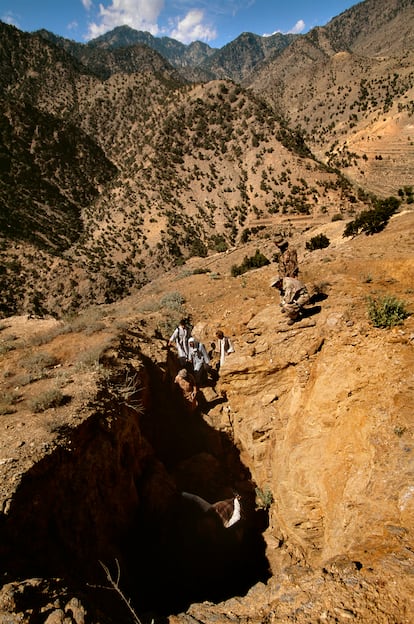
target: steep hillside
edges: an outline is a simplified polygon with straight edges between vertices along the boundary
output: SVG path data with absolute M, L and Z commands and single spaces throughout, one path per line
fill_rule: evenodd
M 2 24 L 0 54 L 3 91 L 3 161 L 6 174 L 2 180 L 3 264 L 2 315 L 23 311 L 61 315 L 92 302 L 111 302 L 126 294 L 135 285 L 143 285 L 171 266 L 182 264 L 188 258 L 229 250 L 240 241 L 253 238 L 270 225 L 297 219 L 300 227 L 349 215 L 370 207 L 378 196 L 398 195 L 404 202 L 412 202 L 413 172 L 412 127 L 413 87 L 411 32 L 413 9 L 410 3 L 395 0 L 376 16 L 379 5 L 366 1 L 337 17 L 331 23 L 304 36 L 261 38 L 246 33 L 208 60 L 240 79 L 251 70 L 256 77 L 247 89 L 232 82 L 216 81 L 189 85 L 159 53 L 143 45 L 119 46 L 122 30 L 94 46 L 77 45 L 75 57 L 73 42 L 47 41 L 40 34 L 29 35 Z M 45 237 L 44 231 L 55 208 L 59 216 Z M 16 236 L 17 222 L 27 223 Z M 398 44 L 394 36 L 399 29 L 402 33 Z
M 358 54 L 368 57 L 397 55 L 413 49 L 414 39 L 411 23 L 413 6 L 411 0 L 365 0 L 331 20 L 324 29 L 328 37 L 334 44 L 336 51 L 349 49 Z
M 318 28 L 292 42 L 273 62 L 266 63 L 246 80 L 256 92 L 266 96 L 269 103 L 283 115 L 287 116 L 291 124 L 303 130 L 308 144 L 316 156 L 331 166 L 339 168 L 347 177 L 370 191 L 384 196 L 396 193 L 399 188 L 413 185 L 412 117 L 414 110 L 414 48 L 413 44 L 414 12 L 412 2 L 401 0 L 380 3 L 366 0 L 335 18 L 325 28 Z
M 329 218 L 334 214 L 362 209 L 366 198 L 336 173 L 326 169 L 314 160 L 299 134 L 293 132 L 258 98 L 234 84 L 217 81 L 202 85 L 184 85 L 174 79 L 175 70 L 152 66 L 155 52 L 149 51 L 149 63 L 142 66 L 142 71 L 115 73 L 105 80 L 85 69 L 77 71 L 77 62 L 62 50 L 42 41 L 41 37 L 25 35 L 5 26 L 12 57 L 3 49 L 4 64 L 8 67 L 4 106 L 10 108 L 17 97 L 22 107 L 27 101 L 40 120 L 53 116 L 51 127 L 76 127 L 89 153 L 95 144 L 98 157 L 90 158 L 83 147 L 82 171 L 78 175 L 76 165 L 70 179 L 64 158 L 75 159 L 76 153 L 59 154 L 59 140 L 52 158 L 38 140 L 47 141 L 47 131 L 41 132 L 33 122 L 27 122 L 25 149 L 31 153 L 15 152 L 14 159 L 37 157 L 36 163 L 45 181 L 60 184 L 59 188 L 81 213 L 82 237 L 72 236 L 72 245 L 62 254 L 42 258 L 40 267 L 33 263 L 34 249 L 17 246 L 6 231 L 2 254 L 7 268 L 4 278 L 3 316 L 21 310 L 35 313 L 47 311 L 59 315 L 90 302 L 110 302 L 128 292 L 131 286 L 145 283 L 164 270 L 194 255 L 203 256 L 217 250 L 225 251 L 243 236 L 254 236 L 264 226 L 264 220 L 282 221 L 292 215 Z M 20 195 L 35 198 L 34 179 L 26 176 Z M 24 295 L 11 291 L 10 284 L 18 277 L 18 282 L 30 285 L 30 291 Z M 32 200 L 20 202 L 18 214 L 23 217 L 32 205 Z M 137 47 L 111 51 L 131 59 Z M 5 217 L 14 210 L 15 203 L 9 197 L 3 209 Z M 52 194 L 45 203 L 52 208 L 56 203 Z M 58 75 L 54 68 L 60 63 L 64 69 Z M 90 192 L 86 180 L 93 180 Z M 45 64 L 43 72 L 38 71 L 41 63 Z M 67 188 L 71 179 L 74 189 Z
M 200 65 L 210 56 L 216 51 L 208 45 L 200 41 L 196 41 L 186 45 L 178 41 L 168 37 L 154 37 L 148 32 L 137 31 L 127 26 L 120 26 L 107 33 L 90 41 L 87 45 L 89 47 L 103 49 L 110 49 L 122 47 L 127 47 L 139 43 L 157 51 L 162 56 L 175 67 L 179 68 L 186 67 L 196 67 Z
M 2 177 L 0 183 L 0 199 L 2 206 L 0 217 L 0 230 L 3 236 L 13 240 L 30 242 L 41 248 L 57 253 L 66 249 L 78 239 L 83 228 L 80 208 L 90 204 L 98 195 L 100 185 L 105 184 L 116 174 L 116 168 L 105 156 L 101 148 L 88 136 L 71 123 L 65 122 L 25 103 L 17 106 L 4 99 L 0 121 Z
M 201 67 L 206 69 L 213 73 L 217 78 L 225 78 L 240 83 L 249 76 L 254 73 L 259 66 L 268 59 L 276 57 L 298 36 L 294 35 L 285 35 L 281 33 L 277 33 L 271 36 L 264 37 L 251 33 L 242 33 L 239 37 L 211 55 L 202 63 Z
M 45 30 L 38 31 L 34 34 L 50 42 L 63 49 L 97 76 L 104 80 L 115 73 L 142 73 L 151 72 L 163 74 L 168 73 L 181 83 L 183 79 L 179 72 L 174 72 L 169 60 L 146 44 L 145 38 L 133 37 L 131 41 L 127 37 L 128 45 L 121 45 L 115 29 L 114 37 L 118 43 L 98 44 L 82 44 L 56 36 Z

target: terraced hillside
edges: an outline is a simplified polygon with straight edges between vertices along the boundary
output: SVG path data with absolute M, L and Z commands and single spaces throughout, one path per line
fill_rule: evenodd
M 311 150 L 320 160 L 339 169 L 351 180 L 371 192 L 384 196 L 397 193 L 398 188 L 414 185 L 413 138 L 414 89 L 414 8 L 411 2 L 404 0 L 377 2 L 366 0 L 333 19 L 327 26 L 315 29 L 303 38 L 298 38 L 273 61 L 261 67 L 247 79 L 247 83 L 257 92 L 265 96 L 272 106 L 288 118 L 291 125 L 302 129 Z

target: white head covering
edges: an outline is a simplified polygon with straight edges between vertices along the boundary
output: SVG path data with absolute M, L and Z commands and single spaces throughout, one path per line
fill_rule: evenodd
M 278 275 L 277 274 L 272 280 L 270 284 L 271 287 L 275 287 L 278 283 L 282 281 L 282 278 Z

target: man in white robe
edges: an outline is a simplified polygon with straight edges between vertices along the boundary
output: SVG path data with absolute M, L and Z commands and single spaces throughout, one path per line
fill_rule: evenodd
M 198 386 L 206 381 L 207 377 L 207 372 L 210 366 L 210 360 L 204 344 L 192 337 L 191 336 L 188 343 L 189 345 L 189 359 L 192 365 L 195 378 Z
M 179 324 L 174 331 L 169 340 L 168 345 L 172 346 L 174 343 L 177 349 L 177 354 L 179 362 L 180 368 L 185 368 L 185 367 L 189 360 L 189 346 L 188 344 L 191 333 L 191 331 L 187 324 L 185 319 L 182 319 Z
M 224 334 L 222 330 L 218 330 L 216 333 L 217 340 L 217 344 L 215 348 L 216 351 L 219 355 L 219 362 L 217 368 L 218 370 L 222 366 L 224 362 L 227 355 L 234 352 L 234 348 L 232 343 L 230 339 L 226 336 Z

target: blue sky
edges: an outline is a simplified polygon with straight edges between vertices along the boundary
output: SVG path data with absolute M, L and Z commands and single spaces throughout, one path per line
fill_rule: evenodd
M 81 42 L 85 42 L 121 25 L 127 25 L 137 30 L 147 31 L 156 36 L 169 36 L 185 43 L 201 40 L 216 48 L 220 48 L 243 32 L 252 32 L 259 35 L 268 35 L 275 32 L 290 33 L 304 33 L 319 25 L 324 25 L 333 17 L 356 4 L 356 0 L 100 0 L 0 0 L 0 20 L 14 25 L 21 30 L 29 32 L 44 28 L 58 35 Z

